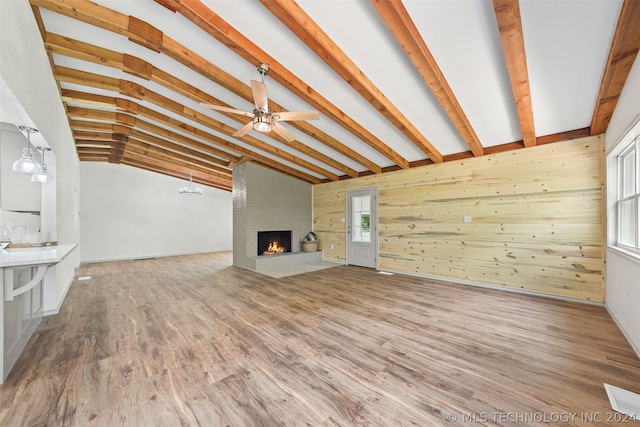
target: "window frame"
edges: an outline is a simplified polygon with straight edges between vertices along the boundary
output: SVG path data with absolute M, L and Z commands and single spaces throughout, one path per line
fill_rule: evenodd
M 614 208 L 615 212 L 615 240 L 613 243 L 615 247 L 622 250 L 635 258 L 640 259 L 640 121 L 631 130 L 622 140 L 616 153 L 613 155 L 617 171 L 616 175 Z M 632 211 L 630 216 L 635 223 L 631 228 L 633 228 L 633 243 L 623 242 L 629 235 L 623 235 L 623 212 L 622 205 L 632 203 Z M 632 151 L 633 153 L 633 175 L 631 179 L 633 186 L 633 191 L 624 193 L 630 183 L 626 180 L 629 164 L 624 160 L 628 159 Z

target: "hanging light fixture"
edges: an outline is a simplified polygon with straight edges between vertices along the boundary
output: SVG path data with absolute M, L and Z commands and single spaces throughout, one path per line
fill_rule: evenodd
M 22 132 L 27 132 L 27 139 L 28 143 L 26 148 L 24 148 L 22 153 L 22 157 L 13 163 L 13 171 L 25 173 L 32 173 L 40 169 L 40 164 L 34 160 L 33 156 L 33 152 L 31 148 L 30 137 L 31 133 L 37 133 L 39 130 L 26 126 L 18 126 L 18 129 Z
M 273 126 L 272 120 L 271 113 L 261 109 L 254 110 L 253 127 L 256 131 L 265 132 L 270 132 Z
M 179 194 L 187 194 L 202 195 L 202 190 L 198 187 L 193 186 L 192 175 L 190 172 L 189 180 L 189 184 L 190 185 L 179 188 Z
M 42 154 L 42 167 L 33 172 L 31 179 L 32 182 L 37 182 L 43 184 L 52 183 L 54 182 L 54 178 L 52 174 L 48 172 L 46 162 L 45 164 L 44 156 L 46 151 L 51 151 L 50 147 L 36 147 Z

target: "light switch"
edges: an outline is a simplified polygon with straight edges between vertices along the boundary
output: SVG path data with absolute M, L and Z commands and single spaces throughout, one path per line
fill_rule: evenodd
M 464 216 L 464 222 L 468 223 L 472 222 L 472 217 L 470 216 Z

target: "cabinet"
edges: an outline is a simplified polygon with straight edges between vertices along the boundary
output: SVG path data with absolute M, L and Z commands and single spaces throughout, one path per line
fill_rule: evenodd
M 12 301 L 4 301 L 4 308 L 4 363 L 3 371 L 8 373 L 22 351 L 27 342 L 43 317 L 43 286 L 41 282 L 28 291 L 15 297 Z M 14 283 L 14 289 L 27 284 L 35 275 L 36 267 L 13 267 Z
M 44 286 L 57 286 L 44 278 L 50 270 L 55 270 L 55 266 L 61 262 L 76 246 L 75 244 L 64 244 L 50 247 L 21 249 L 10 249 L 0 252 L 0 385 L 5 380 L 42 318 L 44 313 Z
M 3 348 L 2 363 L 3 381 L 17 360 L 28 341 L 43 317 L 43 283 L 41 279 L 34 287 L 8 301 L 4 301 L 2 320 L 3 332 Z M 38 267 L 32 266 L 22 266 L 3 269 L 3 282 L 12 281 L 15 290 L 29 283 L 37 274 Z
M 19 173 L 12 170 L 13 162 L 21 157 L 23 148 L 27 147 L 27 138 L 13 125 L 5 123 L 0 123 L 0 209 L 8 211 L 18 211 L 39 212 L 41 209 L 41 184 L 31 182 L 31 174 Z M 39 162 L 41 162 L 38 151 L 34 149 L 34 158 Z

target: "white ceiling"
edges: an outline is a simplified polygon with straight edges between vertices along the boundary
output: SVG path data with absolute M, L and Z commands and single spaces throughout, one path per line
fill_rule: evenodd
M 6 123 L 15 125 L 16 127 L 15 131 L 19 132 L 18 126 L 27 126 L 33 129 L 37 129 L 33 122 L 7 83 L 0 77 L 0 123 Z M 35 147 L 49 147 L 49 145 L 39 132 L 29 135 L 31 144 Z M 22 133 L 26 136 L 26 133 Z
M 607 58 L 623 0 L 520 0 L 520 8 L 536 135 L 541 136 L 581 129 L 590 125 Z M 523 140 L 493 4 L 486 0 L 403 0 L 403 4 L 440 68 L 481 143 L 486 148 Z M 363 0 L 297 0 L 298 4 L 419 131 L 445 156 L 469 151 L 469 147 L 371 3 Z M 424 160 L 428 157 L 299 39 L 277 18 L 257 0 L 201 0 L 205 5 L 312 88 L 410 162 Z M 248 62 L 178 13 L 173 13 L 153 0 L 97 0 L 96 2 L 120 13 L 142 19 L 246 84 L 259 78 L 255 64 Z M 251 103 L 162 54 L 133 43 L 124 36 L 92 26 L 40 7 L 46 31 L 140 58 L 240 110 L 251 111 L 254 107 Z M 107 66 L 55 54 L 52 61 L 57 65 L 135 82 L 238 129 L 249 119 L 241 115 L 235 120 L 202 106 L 197 102 L 160 85 Z M 395 163 L 322 113 L 321 119 L 310 123 L 384 168 Z M 251 143 L 207 128 L 201 124 L 164 109 L 167 115 L 321 179 L 325 176 L 253 147 Z M 316 109 L 272 79 L 267 78 L 268 97 L 291 111 L 303 111 Z M 300 142 L 359 172 L 366 172 L 367 168 L 304 133 L 285 124 Z M 250 135 L 314 164 L 321 164 L 318 160 L 255 131 Z M 61 88 L 124 98 L 116 92 L 62 82 Z M 323 168 L 337 175 L 345 173 L 323 163 Z M 136 100 L 140 104 L 161 111 L 157 105 Z

